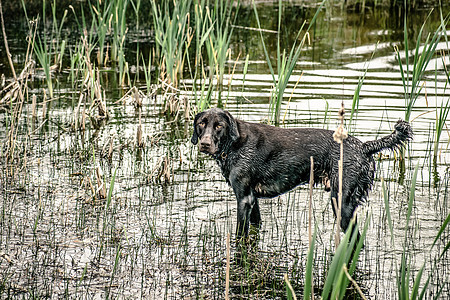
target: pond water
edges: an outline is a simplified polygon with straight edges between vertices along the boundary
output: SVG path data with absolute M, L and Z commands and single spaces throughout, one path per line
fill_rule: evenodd
M 151 97 L 141 96 L 143 106 L 137 109 L 132 96 L 119 101 L 130 88 L 120 86 L 115 65 L 100 68 L 99 76 L 109 116 L 105 124 L 96 128 L 88 120 L 84 131 L 72 129 L 80 107 L 81 84 L 72 86 L 69 58 L 65 58 L 61 71 L 53 75 L 55 97 L 49 101 L 44 72 L 38 65 L 30 80 L 17 127 L 14 159 L 2 159 L 0 185 L 0 250 L 1 298 L 31 297 L 68 298 L 224 299 L 227 233 L 233 238 L 236 224 L 236 200 L 215 162 L 189 143 L 195 106 L 192 92 L 194 82 L 187 69 L 178 87 L 180 97 L 190 103 L 176 117 L 164 115 L 164 85 Z M 440 299 L 450 299 L 450 266 L 448 252 L 434 265 L 449 240 L 448 227 L 435 247 L 430 248 L 449 211 L 448 191 L 450 154 L 448 127 L 444 126 L 436 160 L 433 156 L 437 108 L 449 101 L 448 81 L 449 47 L 444 39 L 437 46 L 437 54 L 429 63 L 420 94 L 413 107 L 410 119 L 415 135 L 406 150 L 405 169 L 398 163 L 397 154 L 386 152 L 376 158 L 376 178 L 368 200 L 359 213 L 362 220 L 371 217 L 365 244 L 354 276 L 363 293 L 370 299 L 397 299 L 397 274 L 404 248 L 411 262 L 411 271 L 416 273 L 425 262 L 425 275 L 433 271 L 427 296 L 431 298 L 441 291 Z M 335 129 L 338 123 L 337 113 L 343 101 L 349 119 L 353 96 L 360 78 L 365 75 L 356 116 L 348 126 L 349 132 L 365 142 L 389 134 L 397 120 L 405 117 L 404 89 L 395 47 L 404 55 L 403 10 L 367 9 L 363 14 L 328 5 L 319 16 L 311 32 L 311 40 L 301 55 L 289 81 L 281 111 L 281 127 L 309 127 Z M 284 273 L 288 276 L 298 296 L 302 294 L 308 249 L 308 186 L 301 187 L 274 199 L 261 199 L 262 228 L 243 263 L 239 263 L 241 251 L 231 242 L 230 296 L 237 299 L 264 299 L 285 298 Z M 227 60 L 222 105 L 237 118 L 255 122 L 267 122 L 272 83 L 252 5 L 242 3 L 230 43 L 231 59 Z M 313 193 L 313 215 L 317 230 L 314 283 L 320 291 L 334 250 L 335 221 L 327 192 L 318 184 Z M 147 57 L 155 46 L 151 15 L 146 11 L 147 23 L 141 21 L 140 29 L 130 25 L 126 40 L 125 52 L 132 84 L 146 96 L 147 88 L 142 63 L 136 63 L 136 55 Z M 281 46 L 289 50 L 303 21 L 312 19 L 318 4 L 310 1 L 288 1 L 283 9 Z M 5 23 L 9 46 L 17 74 L 23 69 L 27 47 L 25 17 Z M 257 4 L 262 29 L 277 30 L 278 6 L 270 1 Z M 408 12 L 408 32 L 412 50 L 420 28 L 432 9 L 428 7 Z M 2 147 L 2 156 L 7 156 L 7 144 L 14 104 L 2 101 L 0 114 Z M 414 168 L 419 165 L 411 221 L 405 230 L 408 200 Z M 265 43 L 272 59 L 276 59 L 277 34 L 264 31 Z M 434 9 L 423 30 L 432 34 L 440 23 L 439 9 Z M 9 82 L 12 77 L 5 51 L 2 44 L 0 70 Z M 394 232 L 389 229 L 383 194 L 382 181 L 386 187 Z M 68 48 L 72 49 L 82 34 L 67 26 Z M 100 200 L 97 171 L 111 196 Z M 145 146 L 137 147 L 137 133 L 141 123 Z M 32 118 L 32 96 L 37 98 L 37 118 Z M 153 89 L 159 82 L 154 64 L 152 78 Z M 359 298 L 353 288 L 347 298 Z M 214 91 L 211 106 L 217 105 L 217 95 Z M 443 16 L 450 12 L 449 6 L 443 6 Z

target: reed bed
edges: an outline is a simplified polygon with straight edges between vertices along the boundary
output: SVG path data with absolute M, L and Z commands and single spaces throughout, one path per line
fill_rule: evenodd
M 450 290 L 449 283 L 441 279 L 448 277 L 449 233 L 448 186 L 448 79 L 448 48 L 443 47 L 448 20 L 443 12 L 437 25 L 430 16 L 415 36 L 411 36 L 409 14 L 404 15 L 404 46 L 388 53 L 398 61 L 396 98 L 402 98 L 402 105 L 370 106 L 371 96 L 365 87 L 377 82 L 369 63 L 388 50 L 379 44 L 361 61 L 368 61 L 360 71 L 345 80 L 353 82 L 350 88 L 327 72 L 325 86 L 314 81 L 319 70 L 300 63 L 314 54 L 324 33 L 331 32 L 333 6 L 322 2 L 305 15 L 281 2 L 267 10 L 264 5 L 235 1 L 205 0 L 148 2 L 136 0 L 92 1 L 86 6 L 64 6 L 58 1 L 42 5 L 39 18 L 29 11 L 25 1 L 27 41 L 23 57 L 10 61 L 11 76 L 1 88 L 0 121 L 5 125 L 1 131 L 0 196 L 0 294 L 2 298 L 165 298 L 264 299 L 365 298 L 438 299 Z M 370 201 L 359 213 L 360 222 L 355 224 L 366 238 L 366 246 L 357 245 L 351 229 L 341 235 L 333 219 L 329 195 L 319 186 L 301 187 L 276 199 L 261 199 L 263 230 L 252 232 L 250 244 L 235 244 L 233 233 L 235 226 L 235 199 L 212 160 L 198 153 L 189 142 L 193 114 L 211 106 L 223 106 L 242 118 L 259 121 L 269 115 L 268 121 L 283 126 L 308 126 L 334 128 L 338 121 L 335 113 L 343 99 L 350 112 L 349 119 L 341 124 L 357 136 L 374 138 L 387 132 L 397 117 L 403 116 L 412 122 L 417 141 L 403 151 L 404 169 L 397 153 L 377 157 L 376 179 Z M 290 8 L 302 27 L 283 36 L 288 29 Z M 5 49 L 9 51 L 7 26 L 2 20 Z M 414 52 L 408 49 L 412 39 L 416 41 Z M 383 116 L 370 114 L 372 109 L 382 111 Z M 423 108 L 424 97 L 433 103 Z M 268 33 L 273 23 L 277 33 Z M 290 45 L 290 50 L 282 50 L 282 44 Z M 341 64 L 337 69 L 343 70 L 349 66 Z M 363 128 L 371 118 L 370 129 Z M 268 14 L 277 16 L 268 22 Z M 241 35 L 254 37 L 247 41 Z

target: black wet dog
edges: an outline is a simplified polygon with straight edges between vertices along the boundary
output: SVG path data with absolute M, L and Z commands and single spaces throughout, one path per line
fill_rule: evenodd
M 223 176 L 232 187 L 237 199 L 237 237 L 248 234 L 249 222 L 258 226 L 261 221 L 258 198 L 272 198 L 289 191 L 298 185 L 310 181 L 310 156 L 314 158 L 314 182 L 320 182 L 325 178 L 331 190 L 331 197 L 338 198 L 338 162 L 340 155 L 340 146 L 333 138 L 333 131 L 321 129 L 301 128 L 286 129 L 267 125 L 247 122 L 235 119 L 229 112 L 217 108 L 213 108 L 195 115 L 194 130 L 191 141 L 195 146 L 200 139 L 199 150 L 215 158 L 222 171 Z M 346 230 L 357 206 L 365 200 L 372 185 L 374 177 L 375 165 L 372 155 L 384 149 L 396 149 L 412 138 L 412 129 L 407 122 L 399 120 L 395 126 L 394 132 L 378 140 L 363 142 L 352 136 L 344 140 L 343 198 L 341 212 L 341 229 Z

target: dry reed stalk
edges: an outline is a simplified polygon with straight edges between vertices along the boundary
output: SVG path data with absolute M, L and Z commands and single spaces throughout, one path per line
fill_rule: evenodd
M 106 199 L 107 194 L 106 187 L 103 181 L 102 176 L 102 171 L 99 165 L 96 169 L 95 171 L 97 182 L 97 187 L 98 185 L 97 191 L 98 197 L 101 199 Z
M 295 296 L 294 290 L 288 279 L 288 276 L 286 272 L 284 275 L 284 279 L 286 284 L 290 290 L 292 295 L 292 299 L 295 300 L 297 300 L 296 295 Z
M 43 101 L 42 114 L 42 118 L 45 119 L 46 119 L 47 113 L 47 100 L 46 91 L 44 88 L 43 93 Z
M 139 123 L 137 129 L 137 146 L 141 148 L 144 147 L 144 144 L 142 131 L 141 116 L 141 111 L 139 108 Z
M 164 178 L 165 182 L 170 183 L 171 179 L 172 177 L 173 179 L 174 172 L 174 168 L 171 162 L 171 160 L 167 155 L 164 160 Z
M 78 123 L 80 112 L 80 110 L 81 104 L 84 98 L 84 93 L 80 93 L 80 95 L 78 103 L 75 114 L 74 119 L 74 130 L 77 130 L 79 125 Z
M 33 95 L 32 98 L 32 109 L 31 107 L 32 113 L 32 118 L 34 121 L 37 117 L 37 108 L 36 95 Z
M 113 145 L 114 137 L 113 135 L 110 139 L 109 147 L 108 152 L 107 158 L 110 160 L 112 160 L 113 150 Z
M 100 79 L 99 68 L 94 68 L 91 63 L 90 59 L 89 48 L 86 38 L 82 38 L 83 43 L 85 51 L 85 58 L 87 69 L 87 73 L 86 78 L 83 83 L 86 87 L 87 91 L 91 96 L 92 101 L 91 105 L 89 109 L 89 116 L 94 127 L 98 128 L 102 125 L 103 121 L 107 120 L 109 116 L 106 104 L 103 100 L 105 98 L 103 89 L 100 83 Z M 97 116 L 93 115 L 92 112 L 97 107 L 98 114 Z M 88 36 L 86 29 L 84 31 L 84 35 Z
M 83 131 L 85 131 L 86 127 L 86 97 L 84 97 L 83 111 L 82 115 L 81 128 L 79 128 Z
M 22 82 L 18 80 L 11 57 L 11 53 L 10 53 L 6 34 L 3 15 L 2 6 L 1 0 L 0 1 L 0 15 L 2 31 L 5 48 L 8 60 L 15 82 L 18 86 L 17 90 L 17 94 L 20 100 L 15 106 L 13 112 L 10 129 L 8 133 L 7 146 L 7 151 L 6 149 L 5 154 L 6 159 L 13 158 L 16 143 L 15 142 L 18 130 L 19 117 L 22 111 L 24 100 L 24 96 L 22 90 Z M 28 52 L 25 61 L 28 61 Z M 30 38 L 29 43 L 32 42 Z M 28 48 L 31 46 L 28 44 Z
M 174 169 L 170 159 L 168 156 L 160 157 L 156 165 L 153 169 L 148 177 L 148 180 L 152 179 L 156 182 L 160 182 L 163 181 L 166 183 L 170 183 L 170 180 L 173 175 Z
M 35 63 L 33 60 L 30 60 L 25 63 L 25 67 L 21 72 L 17 79 L 5 86 L 5 79 L 2 73 L 2 89 L 0 92 L 1 95 L 5 95 L 0 99 L 0 105 L 4 105 L 8 104 L 7 102 L 11 103 L 15 101 L 19 96 L 19 92 L 22 86 L 27 84 L 26 82 L 30 76 L 34 73 Z
M 89 176 L 85 176 L 83 181 L 85 184 L 86 188 L 90 190 L 93 196 L 95 197 L 95 189 L 91 179 Z
M 100 79 L 99 68 L 96 68 L 97 76 L 96 75 L 96 80 L 94 84 L 94 92 L 96 96 L 97 102 L 98 113 L 101 118 L 103 118 L 107 119 L 108 117 L 108 112 L 106 107 L 106 103 L 102 100 L 106 97 L 104 97 L 104 90 L 102 94 L 102 88 L 100 83 Z
M 348 133 L 344 128 L 344 117 L 345 113 L 344 104 L 342 101 L 341 108 L 339 111 L 339 118 L 341 123 L 334 133 L 333 137 L 336 142 L 340 143 L 340 159 L 338 164 L 339 172 L 339 183 L 338 200 L 336 214 L 336 219 L 337 225 L 335 238 L 335 242 L 336 250 L 340 242 L 340 226 L 341 218 L 342 196 L 342 192 L 343 170 L 343 141 L 348 137 Z
M 367 300 L 367 298 L 363 293 L 361 289 L 357 283 L 351 276 L 348 271 L 347 267 L 344 263 L 343 268 L 343 270 L 347 277 L 352 283 L 355 288 L 356 289 L 363 300 Z
M 185 114 L 184 116 L 185 120 L 189 120 L 190 118 L 190 114 L 191 112 L 189 98 L 185 96 L 182 97 L 184 98 L 182 98 L 184 106 Z
M 142 106 L 142 100 L 140 96 L 139 91 L 136 87 L 133 87 L 134 91 L 134 101 L 135 105 L 137 108 L 141 108 Z

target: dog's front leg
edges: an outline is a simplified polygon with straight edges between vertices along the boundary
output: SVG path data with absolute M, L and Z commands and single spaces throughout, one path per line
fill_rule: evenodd
M 250 223 L 259 229 L 261 224 L 261 218 L 259 206 L 257 197 L 254 202 L 254 204 L 251 211 L 250 219 Z
M 250 216 L 252 211 L 252 209 L 256 202 L 256 199 L 251 190 L 247 195 L 236 195 L 237 199 L 237 229 L 236 234 L 238 239 L 248 236 Z
M 244 236 L 248 236 L 249 225 L 251 217 L 251 213 L 254 206 L 256 202 L 256 198 L 250 186 L 250 179 L 246 176 L 242 176 L 243 172 L 239 170 L 234 170 L 230 177 L 230 183 L 232 187 L 236 197 L 237 203 L 237 222 L 236 235 L 238 240 Z

